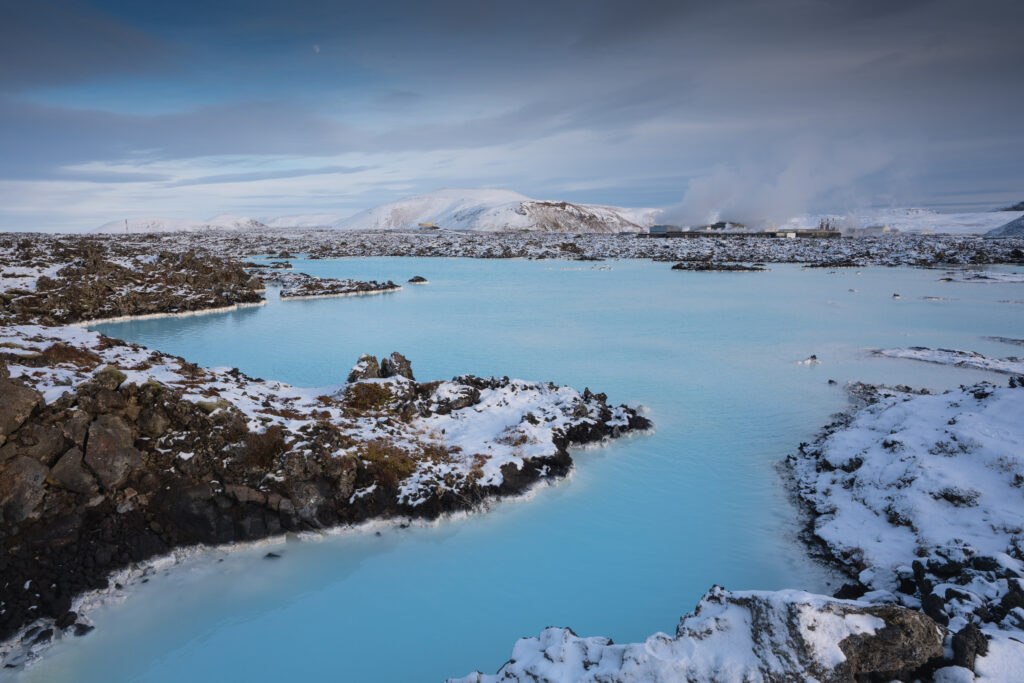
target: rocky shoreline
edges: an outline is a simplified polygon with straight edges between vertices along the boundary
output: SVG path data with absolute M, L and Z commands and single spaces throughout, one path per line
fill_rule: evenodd
M 5 267 L 0 315 L 0 561 L 4 582 L 0 592 L 0 654 L 6 667 L 21 666 L 52 641 L 90 631 L 88 617 L 71 610 L 78 596 L 108 589 L 112 575 L 184 547 L 254 541 L 290 532 L 317 531 L 379 519 L 434 519 L 451 513 L 477 510 L 489 500 L 518 495 L 542 481 L 565 476 L 574 465 L 568 449 L 650 428 L 650 422 L 630 407 L 609 405 L 604 394 L 506 378 L 457 377 L 448 381 L 416 382 L 409 362 L 397 352 L 379 362 L 369 355 L 335 385 L 311 391 L 246 376 L 237 370 L 213 370 L 64 323 L 121 315 L 176 314 L 260 301 L 263 283 L 234 262 L 190 254 L 145 256 L 122 244 L 85 239 L 46 259 L 39 241 L 9 245 L 0 262 Z
M 782 464 L 787 483 L 806 517 L 805 539 L 814 554 L 851 578 L 831 597 L 795 591 L 729 591 L 716 586 L 703 597 L 694 612 L 682 618 L 673 637 L 659 632 L 642 643 L 616 644 L 604 637 L 579 637 L 569 628 L 553 628 L 515 643 L 510 660 L 493 675 L 476 672 L 451 683 L 496 683 L 500 681 L 587 681 L 714 680 L 862 682 L 871 681 L 999 682 L 1018 679 L 1024 655 L 1024 554 L 1020 488 L 1024 483 L 1024 378 L 1013 377 L 1006 389 L 984 383 L 939 395 L 859 384 L 848 387 L 856 408 L 837 417 L 812 444 L 804 444 Z

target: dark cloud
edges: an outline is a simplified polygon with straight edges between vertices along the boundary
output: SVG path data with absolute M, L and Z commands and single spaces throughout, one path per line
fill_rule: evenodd
M 178 181 L 170 184 L 171 187 L 178 187 L 194 185 L 248 182 L 266 180 L 302 177 L 316 175 L 341 174 L 352 174 L 372 170 L 375 166 L 348 166 L 334 165 L 314 168 L 265 171 L 212 175 Z
M 382 0 L 372 3 L 259 0 L 144 2 L 125 0 L 53 3 L 0 1 L 0 179 L 75 179 L 99 182 L 155 181 L 166 187 L 318 175 L 391 159 L 448 174 L 444 184 L 478 177 L 545 196 L 542 186 L 603 188 L 577 191 L 589 201 L 670 204 L 682 198 L 689 180 L 713 197 L 726 177 L 770 187 L 774 175 L 832 178 L 821 197 L 857 196 L 857 201 L 964 201 L 1001 187 L 1024 186 L 1024 132 L 1018 121 L 1024 108 L 1024 41 L 1019 39 L 1024 3 L 1017 0 L 910 0 L 905 2 L 821 0 L 711 2 L 678 0 L 489 3 L 476 0 Z M 75 169 L 85 164 L 171 162 L 181 166 L 199 158 L 207 169 L 213 157 L 231 157 L 223 173 L 192 180 Z M 529 148 L 549 166 L 528 173 L 506 162 Z M 268 171 L 257 157 L 285 157 L 305 171 Z M 812 201 L 813 187 L 792 188 L 793 204 Z M 813 162 L 800 162 L 816 144 Z M 358 160 L 325 160 L 350 153 Z
M 1 0 L 0 8 L 0 88 L 20 88 L 57 85 L 127 74 L 138 75 L 164 69 L 173 61 L 174 47 L 159 37 L 120 22 L 113 17 L 74 0 L 59 2 L 44 0 Z

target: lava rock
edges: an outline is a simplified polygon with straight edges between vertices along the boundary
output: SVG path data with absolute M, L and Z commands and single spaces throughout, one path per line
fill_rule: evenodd
M 0 437 L 5 437 L 19 428 L 31 415 L 36 408 L 44 403 L 42 394 L 32 389 L 5 379 L 0 379 Z
M 94 478 L 83 465 L 83 453 L 77 446 L 68 450 L 53 467 L 50 471 L 47 481 L 52 484 L 76 493 L 91 494 L 97 492 L 97 485 Z
M 33 516 L 44 495 L 43 485 L 49 469 L 37 459 L 25 456 L 17 456 L 8 462 L 0 473 L 0 511 L 3 517 L 2 521 L 9 524 L 15 524 Z
M 356 365 L 350 371 L 347 381 L 350 383 L 367 379 L 376 379 L 381 377 L 379 364 L 375 356 L 364 354 L 360 358 Z
M 969 623 L 952 637 L 952 645 L 955 665 L 964 667 L 973 671 L 977 657 L 986 655 L 988 651 L 988 642 L 985 636 L 977 625 L 973 623 Z
M 411 380 L 415 380 L 411 367 L 411 363 L 401 354 L 397 352 L 393 352 L 388 358 L 383 359 L 380 366 L 380 377 L 386 378 L 390 377 L 399 376 L 404 377 Z
M 131 471 L 142 464 L 141 454 L 132 445 L 134 440 L 131 426 L 122 418 L 111 415 L 101 415 L 90 425 L 85 456 L 85 462 L 97 476 L 104 488 L 113 490 L 120 487 L 126 482 Z

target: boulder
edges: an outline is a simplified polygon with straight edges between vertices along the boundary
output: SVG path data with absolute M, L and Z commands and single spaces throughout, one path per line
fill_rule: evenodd
M 116 489 L 124 484 L 132 470 L 142 464 L 141 453 L 132 446 L 134 441 L 131 426 L 121 418 L 113 415 L 101 415 L 90 425 L 85 456 L 85 462 L 96 475 L 105 489 Z
M 19 428 L 28 418 L 36 408 L 44 403 L 42 395 L 37 391 L 5 379 L 0 379 L 0 437 L 5 437 Z
M 93 380 L 101 386 L 111 390 L 115 390 L 126 380 L 126 374 L 117 368 L 111 365 L 106 365 L 94 374 Z
M 388 358 L 383 359 L 380 365 L 380 377 L 385 378 L 399 376 L 404 377 L 411 380 L 415 380 L 411 367 L 411 363 L 401 354 L 397 352 L 393 352 Z
M 986 637 L 977 625 L 970 622 L 952 637 L 952 647 L 954 655 L 954 664 L 974 671 L 976 658 L 988 654 L 988 642 Z
M 2 513 L 2 521 L 9 524 L 16 524 L 33 516 L 44 495 L 43 485 L 49 469 L 37 459 L 25 456 L 18 456 L 9 461 L 0 473 L 0 513 Z
M 67 419 L 60 423 L 60 427 L 65 437 L 79 447 L 84 447 L 86 437 L 91 420 L 91 416 L 84 411 L 77 410 L 71 412 Z
M 364 354 L 360 358 L 356 365 L 350 371 L 347 381 L 350 383 L 367 379 L 376 379 L 381 377 L 379 364 L 375 356 Z
M 15 433 L 0 450 L 0 463 L 15 457 L 22 456 L 35 458 L 49 467 L 63 453 L 66 447 L 66 443 L 61 429 L 57 426 L 34 423 L 28 423 Z
M 137 422 L 140 432 L 145 436 L 152 438 L 158 438 L 164 434 L 172 422 L 162 408 L 148 408 L 142 410 L 139 415 Z
M 839 647 L 846 657 L 852 679 L 860 680 L 869 676 L 874 680 L 905 679 L 943 656 L 943 642 L 946 631 L 928 616 L 919 612 L 891 605 L 866 607 L 857 611 L 862 614 L 879 618 L 886 624 L 872 634 L 859 634 L 850 636 L 839 643 Z
M 83 453 L 77 446 L 68 450 L 53 467 L 50 471 L 47 481 L 52 484 L 77 493 L 86 494 L 91 494 L 97 491 L 97 485 L 94 478 L 86 469 L 83 464 Z

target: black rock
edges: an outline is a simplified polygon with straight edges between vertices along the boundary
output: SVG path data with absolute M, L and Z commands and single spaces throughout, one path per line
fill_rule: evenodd
M 985 636 L 977 625 L 973 623 L 969 623 L 952 637 L 952 645 L 955 665 L 967 668 L 973 671 L 977 656 L 985 656 L 988 651 L 988 642 Z
M 281 555 L 273 552 L 268 552 L 264 555 L 264 559 L 277 559 L 281 558 Z
M 836 599 L 854 600 L 863 596 L 867 592 L 867 588 L 858 582 L 856 583 L 848 583 L 839 588 L 833 595 Z

